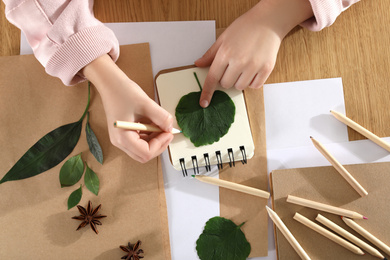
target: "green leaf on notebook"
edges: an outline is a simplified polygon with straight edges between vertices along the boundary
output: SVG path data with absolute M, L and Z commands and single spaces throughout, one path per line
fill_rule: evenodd
M 83 120 L 89 107 L 90 99 L 90 87 L 88 87 L 88 101 L 87 106 L 82 116 L 79 121 L 61 126 L 48 133 L 39 140 L 31 147 L 28 150 L 5 175 L 0 181 L 0 184 L 5 182 L 24 179 L 35 176 L 52 168 L 59 164 L 61 162 L 72 152 L 78 141 L 81 133 L 82 125 Z
M 77 155 L 72 157 L 65 162 L 61 168 L 59 177 L 60 181 L 61 187 L 64 187 L 71 186 L 77 183 L 81 178 L 84 171 L 84 164 L 81 157 L 81 153 Z
M 95 134 L 91 128 L 89 122 L 89 112 L 87 115 L 87 121 L 85 130 L 86 132 L 86 137 L 89 148 L 91 152 L 99 163 L 103 164 L 103 153 L 101 147 Z
M 196 248 L 198 255 L 201 260 L 222 260 L 226 259 L 235 260 L 245 260 L 250 255 L 251 247 L 244 234 L 240 228 L 244 223 L 238 226 L 235 223 L 228 219 L 220 217 L 214 217 L 208 220 L 202 233 L 196 242 Z
M 204 145 L 211 144 L 218 141 L 223 136 L 228 133 L 230 127 L 234 121 L 235 113 L 235 106 L 233 101 L 225 92 L 217 90 L 215 91 L 209 106 L 206 108 L 202 108 L 199 104 L 199 102 L 201 91 L 197 92 L 192 92 L 182 97 L 177 105 L 175 114 L 179 127 L 182 129 L 184 136 L 190 139 L 194 146 L 198 147 Z M 194 74 L 201 90 L 202 89 L 195 73 Z
M 85 186 L 93 193 L 96 195 L 98 195 L 100 182 L 99 183 L 99 179 L 95 172 L 86 165 L 86 171 L 84 177 Z
M 77 205 L 80 201 L 82 196 L 82 185 L 79 186 L 81 187 L 71 193 L 68 199 L 68 203 L 67 201 L 68 206 L 68 210 L 72 208 Z

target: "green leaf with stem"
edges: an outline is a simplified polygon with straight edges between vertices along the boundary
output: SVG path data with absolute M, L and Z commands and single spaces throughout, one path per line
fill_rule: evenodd
M 88 85 L 88 101 L 87 106 L 82 116 L 79 121 L 61 126 L 48 133 L 39 140 L 31 147 L 28 150 L 15 164 L 5 175 L 0 181 L 0 184 L 9 181 L 19 180 L 29 178 L 35 176 L 52 168 L 59 164 L 62 161 L 72 152 L 80 137 L 82 126 L 82 122 L 88 110 L 90 102 L 90 85 Z
M 61 168 L 59 178 L 61 186 L 62 187 L 72 186 L 73 185 L 77 183 L 81 178 L 84 171 L 84 164 L 81 157 L 81 153 L 77 155 L 70 158 L 65 162 Z
M 85 130 L 86 132 L 86 137 L 89 148 L 91 152 L 99 163 L 103 164 L 103 153 L 101 147 L 95 134 L 90 126 L 89 121 L 89 113 L 87 113 L 87 121 Z
M 241 227 L 244 223 L 238 226 L 235 223 L 228 219 L 220 217 L 213 217 L 207 221 L 203 233 L 201 234 L 196 242 L 196 248 L 198 255 L 201 260 L 223 260 L 227 259 L 232 260 L 245 260 L 250 255 L 251 247 L 244 234 L 241 230 Z
M 181 98 L 176 108 L 175 114 L 177 122 L 183 133 L 196 147 L 211 144 L 217 141 L 226 134 L 234 121 L 235 113 L 235 106 L 233 101 L 225 92 L 217 90 L 215 91 L 209 106 L 207 108 L 203 108 L 199 105 L 199 101 L 202 91 L 189 93 Z M 194 74 L 201 91 L 202 89 L 202 88 L 195 72 Z
M 68 210 L 72 208 L 77 205 L 80 201 L 82 196 L 82 186 L 80 183 L 80 188 L 79 188 L 71 193 L 68 199 Z
M 84 181 L 85 185 L 88 189 L 89 190 L 96 195 L 98 195 L 100 182 L 98 177 L 95 172 L 91 169 L 90 169 L 88 165 L 86 163 L 86 171 L 84 177 Z

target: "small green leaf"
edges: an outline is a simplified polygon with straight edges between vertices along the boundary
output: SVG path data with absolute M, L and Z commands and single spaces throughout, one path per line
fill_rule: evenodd
M 88 145 L 91 152 L 99 163 L 103 164 L 103 153 L 101 147 L 95 134 L 91 128 L 89 122 L 89 112 L 87 115 L 87 122 L 85 130 L 86 130 L 86 136 Z
M 81 187 L 71 193 L 68 199 L 68 210 L 72 208 L 77 205 L 80 201 L 82 196 L 82 185 L 79 186 Z
M 85 186 L 93 193 L 96 195 L 98 195 L 100 182 L 99 183 L 99 179 L 95 172 L 89 168 L 87 164 L 86 165 L 86 171 L 84 177 Z
M 240 228 L 244 223 L 238 226 L 230 220 L 222 217 L 213 217 L 207 221 L 206 225 L 203 232 L 199 237 L 196 243 L 196 248 L 198 255 L 201 260 L 223 260 L 227 259 L 232 260 L 245 260 L 250 255 L 251 247 L 244 234 Z
M 175 114 L 179 127 L 182 129 L 184 136 L 190 138 L 191 142 L 197 147 L 204 145 L 211 144 L 218 141 L 221 137 L 225 135 L 234 121 L 235 111 L 235 106 L 232 100 L 225 92 L 217 90 L 215 91 L 209 106 L 206 108 L 202 108 L 199 104 L 201 92 L 192 92 L 182 97 L 177 105 Z
M 61 168 L 59 177 L 60 181 L 61 187 L 71 186 L 77 183 L 81 178 L 84 171 L 84 164 L 81 157 L 81 153 L 78 155 L 74 156 L 67 160 Z

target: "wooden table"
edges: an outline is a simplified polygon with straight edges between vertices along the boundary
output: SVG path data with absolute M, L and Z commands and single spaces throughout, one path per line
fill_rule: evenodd
M 362 0 L 343 13 L 336 21 L 334 25 L 319 32 L 311 32 L 305 29 L 298 27 L 291 32 L 282 43 L 275 68 L 267 83 L 271 83 L 337 77 L 342 77 L 343 81 L 347 116 L 369 129 L 381 137 L 390 135 L 390 91 L 387 71 L 390 67 L 390 31 L 387 27 L 390 23 L 390 0 Z M 96 17 L 103 22 L 133 22 L 156 21 L 195 20 L 216 20 L 217 29 L 227 27 L 234 19 L 257 3 L 257 0 L 152 0 L 148 1 L 138 0 L 118 0 L 114 1 L 96 0 L 94 8 Z M 8 23 L 4 16 L 4 5 L 1 1 L 0 31 L 0 55 L 19 55 L 20 31 Z M 361 135 L 349 129 L 350 140 L 363 139 Z

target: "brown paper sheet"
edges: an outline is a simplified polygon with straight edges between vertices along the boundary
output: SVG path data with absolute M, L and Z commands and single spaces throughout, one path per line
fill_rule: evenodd
M 69 157 L 82 153 L 82 159 L 98 174 L 100 181 L 99 195 L 95 196 L 83 186 L 83 196 L 80 205 L 86 206 L 89 199 L 95 207 L 102 203 L 100 213 L 108 216 L 102 220 L 103 226 L 98 226 L 99 236 L 88 227 L 75 231 L 80 222 L 70 218 L 79 214 L 77 208 L 67 209 L 67 197 L 83 183 L 83 178 L 73 187 L 61 188 L 59 182 L 59 171 L 63 163 L 40 175 L 24 180 L 7 182 L 0 185 L 0 242 L 0 259 L 24 259 L 32 256 L 36 259 L 120 259 L 125 253 L 119 249 L 119 245 L 126 245 L 129 241 L 133 243 L 139 239 L 146 259 L 170 259 L 170 252 L 165 198 L 160 163 L 157 158 L 145 164 L 138 163 L 109 143 L 105 114 L 98 94 L 92 86 L 90 113 L 90 124 L 98 138 L 104 152 L 104 164 L 100 165 L 89 151 L 85 135 L 85 121 L 79 142 Z M 0 140 L 2 147 L 0 154 L 0 176 L 2 177 L 23 154 L 40 138 L 50 131 L 62 125 L 77 121 L 84 111 L 87 101 L 87 82 L 74 87 L 65 87 L 58 79 L 48 76 L 33 56 L 0 57 Z M 121 47 L 121 55 L 118 64 L 133 80 L 143 87 L 149 96 L 154 97 L 153 78 L 148 43 Z
M 231 168 L 226 163 L 219 176 L 219 178 L 268 191 L 267 174 L 266 143 L 265 130 L 265 117 L 263 89 L 246 89 L 244 93 L 255 149 L 254 156 L 244 165 L 240 162 L 236 162 L 236 166 Z M 257 197 L 226 189 L 220 187 L 220 212 L 221 216 L 231 219 L 237 224 L 246 223 L 241 227 L 244 233 L 251 246 L 251 252 L 249 257 L 254 257 L 267 256 L 268 252 L 268 216 L 265 208 L 268 200 Z
M 259 90 L 247 89 L 244 91 L 248 114 L 255 146 L 255 154 L 253 158 L 248 161 L 248 165 L 243 166 L 239 165 L 238 167 L 221 171 L 220 178 L 231 181 L 237 182 L 264 190 L 268 190 L 267 177 L 266 142 L 265 123 L 265 117 L 263 89 Z M 268 252 L 268 215 L 265 209 L 266 201 L 264 200 L 225 189 L 220 189 L 221 216 L 233 219 L 237 223 L 247 221 L 242 228 L 246 236 L 252 247 L 250 257 L 254 257 L 267 256 Z M 216 31 L 217 38 L 221 35 L 226 28 L 221 28 Z
M 367 217 L 367 220 L 354 220 L 360 225 L 368 230 L 388 245 L 390 244 L 390 223 L 388 219 L 390 212 L 388 199 L 390 195 L 388 184 L 390 180 L 390 163 L 378 163 L 351 165 L 344 166 L 359 182 L 368 192 L 367 196 L 361 197 L 343 178 L 332 166 L 279 170 L 272 171 L 271 180 L 273 196 L 273 208 L 293 234 L 304 249 L 312 259 L 379 259 L 367 253 L 363 257 L 354 254 L 293 219 L 295 211 L 322 225 L 314 219 L 319 213 L 331 220 L 360 238 L 362 237 L 346 225 L 339 216 L 285 202 L 288 194 L 308 199 L 355 211 Z M 276 240 L 278 259 L 282 260 L 300 259 L 293 249 L 277 228 L 276 231 Z

